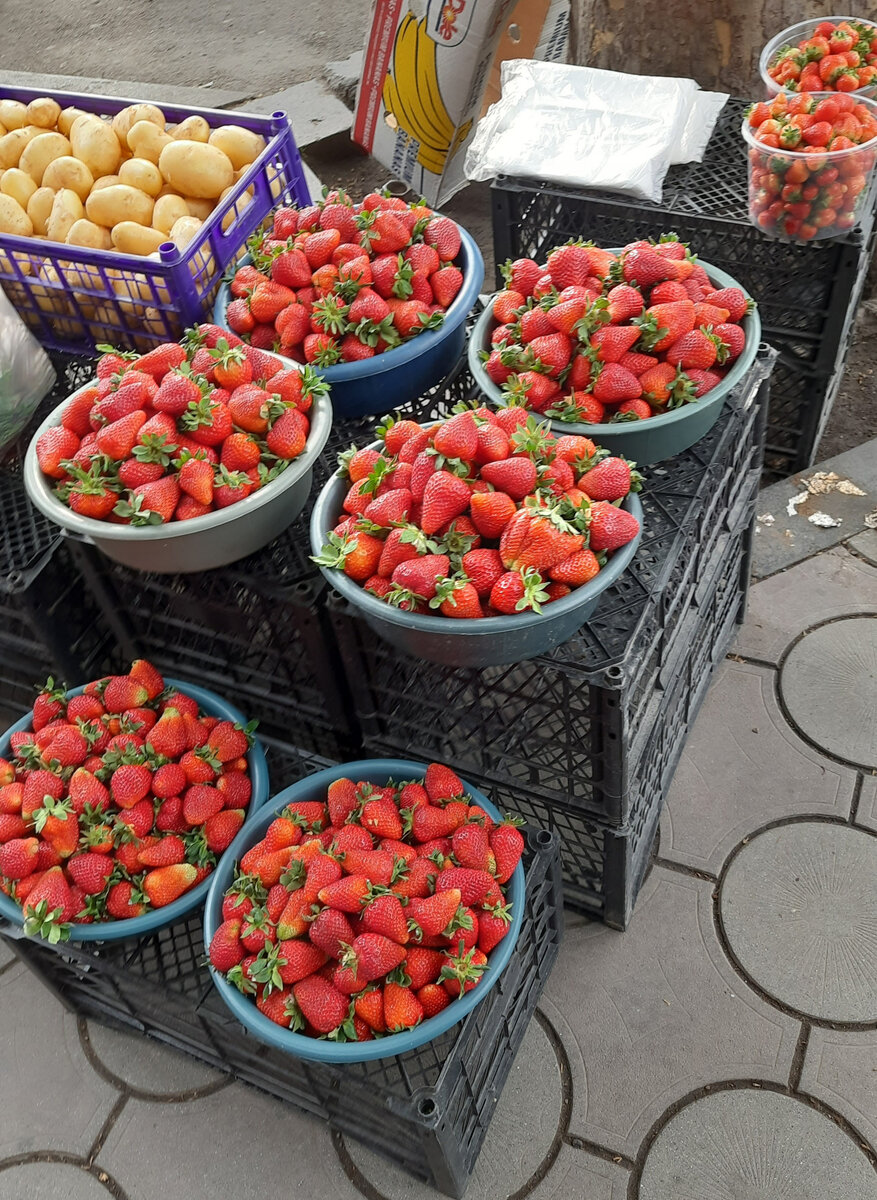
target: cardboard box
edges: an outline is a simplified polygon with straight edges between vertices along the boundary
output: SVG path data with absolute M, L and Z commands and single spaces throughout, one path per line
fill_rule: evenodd
M 377 0 L 365 49 L 363 71 L 358 90 L 352 138 L 431 204 L 440 205 L 466 184 L 462 163 L 477 120 L 499 96 L 499 67 L 505 59 L 538 57 L 558 62 L 565 57 L 569 16 L 569 0 Z

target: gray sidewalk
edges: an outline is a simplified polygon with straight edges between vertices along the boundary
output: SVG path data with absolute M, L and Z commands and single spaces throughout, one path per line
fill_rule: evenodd
M 877 534 L 868 524 L 877 504 L 877 447 L 873 443 L 820 468 L 860 490 L 808 491 L 818 469 L 762 492 L 750 612 L 732 653 L 719 670 L 680 763 L 662 822 L 659 846 L 630 927 L 623 935 L 570 914 L 562 952 L 499 1105 L 466 1200 L 811 1200 L 877 1200 Z M 438 1195 L 357 1144 L 332 1136 L 322 1124 L 168 1049 L 70 1016 L 6 950 L 0 949 L 0 999 L 10 1030 L 0 1044 L 0 1071 L 7 1099 L 0 1134 L 0 1200 L 163 1200 L 167 1197 L 286 1195 L 311 1200 L 421 1200 Z M 802 500 L 789 516 L 788 500 L 804 491 L 843 523 L 814 526 Z

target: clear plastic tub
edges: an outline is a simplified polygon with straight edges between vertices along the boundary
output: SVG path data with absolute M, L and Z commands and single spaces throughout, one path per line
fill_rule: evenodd
M 751 222 L 767 235 L 797 242 L 819 240 L 847 235 L 860 224 L 864 215 L 873 207 L 875 196 L 875 164 L 877 160 L 877 137 L 866 143 L 838 151 L 808 152 L 766 147 L 756 139 L 755 131 L 744 117 L 741 133 L 748 146 L 749 213 Z M 877 102 L 855 93 L 856 103 L 865 105 L 877 116 Z M 813 186 L 819 189 L 816 195 L 805 198 L 802 191 Z M 837 191 L 838 185 L 845 189 L 842 195 Z
M 800 89 L 788 85 L 784 86 L 772 78 L 768 69 L 780 49 L 807 40 L 821 23 L 830 22 L 836 25 L 844 21 L 873 27 L 877 34 L 877 26 L 874 22 L 862 17 L 842 16 L 827 16 L 802 21 L 782 31 L 767 43 L 762 51 L 759 62 L 759 70 L 769 96 L 773 96 L 783 91 L 792 92 Z M 877 81 L 871 84 L 853 92 L 857 99 L 862 96 L 877 96 Z

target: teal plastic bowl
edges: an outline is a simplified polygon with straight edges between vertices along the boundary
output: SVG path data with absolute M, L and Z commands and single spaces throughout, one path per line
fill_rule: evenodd
M 758 352 L 761 336 L 761 323 L 757 309 L 753 309 L 740 323 L 746 337 L 745 349 L 720 383 L 700 400 L 646 420 L 618 423 L 564 423 L 533 413 L 537 418 L 549 423 L 557 434 L 584 435 L 612 452 L 644 466 L 656 463 L 679 454 L 704 437 L 718 420 L 725 400 L 750 370 Z M 500 407 L 505 404 L 504 393 L 486 372 L 480 353 L 491 349 L 491 334 L 494 326 L 492 297 L 478 319 L 469 341 L 468 356 L 470 369 L 480 388 L 492 403 Z M 739 287 L 748 298 L 748 292 L 731 276 L 710 264 L 700 261 L 712 281 L 718 287 Z
M 352 1063 L 400 1055 L 430 1041 L 449 1030 L 477 1006 L 497 980 L 516 947 L 523 918 L 525 891 L 523 863 L 519 863 L 506 887 L 512 910 L 511 926 L 505 938 L 488 957 L 489 967 L 476 987 L 455 1000 L 438 1015 L 405 1032 L 365 1042 L 338 1043 L 309 1037 L 283 1028 L 259 1012 L 255 1004 L 210 966 L 214 982 L 226 1006 L 249 1032 L 267 1044 L 306 1060 L 336 1063 Z M 212 875 L 204 913 L 204 943 L 207 948 L 222 921 L 222 903 L 225 892 L 233 880 L 234 867 L 245 852 L 263 836 L 274 817 L 289 803 L 324 799 L 327 788 L 334 781 L 345 776 L 383 786 L 388 780 L 423 777 L 427 764 L 398 759 L 371 759 L 339 764 L 314 774 L 279 792 L 265 808 L 241 830 Z M 464 788 L 493 819 L 499 822 L 501 815 L 482 793 L 464 780 Z
M 483 667 L 515 664 L 547 652 L 569 640 L 594 612 L 604 591 L 622 574 L 633 558 L 642 535 L 643 511 L 638 497 L 632 492 L 621 505 L 635 516 L 641 525 L 636 538 L 613 553 L 606 566 L 590 582 L 546 606 L 541 614 L 533 612 L 476 619 L 455 619 L 403 611 L 378 599 L 339 570 L 321 567 L 324 577 L 346 599 L 358 609 L 369 626 L 384 639 L 409 655 L 453 667 Z M 317 500 L 311 516 L 310 535 L 313 554 L 319 554 L 330 531 L 336 526 L 349 483 L 337 474 L 327 482 Z M 380 449 L 383 443 L 375 441 L 371 448 Z
M 213 877 L 213 873 L 194 888 L 168 905 L 131 919 L 107 921 L 93 924 L 71 924 L 69 941 L 74 942 L 101 942 L 125 940 L 146 935 L 171 924 L 203 904 Z M 184 692 L 196 700 L 205 713 L 245 725 L 248 720 L 238 709 L 211 691 L 190 683 L 164 676 L 166 685 Z M 264 752 L 256 739 L 247 755 L 252 791 L 245 828 L 258 808 L 264 805 L 269 795 L 268 769 Z M 0 737 L 0 757 L 10 757 L 12 734 L 29 730 L 32 720 L 28 715 L 15 723 Z M 12 900 L 0 892 L 0 917 L 19 927 L 23 925 L 22 909 Z M 69 689 L 67 696 L 82 694 L 84 686 Z
M 461 288 L 447 312 L 440 328 L 426 331 L 391 351 L 365 360 L 317 369 L 329 385 L 335 417 L 345 419 L 384 412 L 417 399 L 448 374 L 463 354 L 466 336 L 465 321 L 479 294 L 484 280 L 484 263 L 478 246 L 465 229 L 458 225 L 462 242 L 461 249 L 455 263 L 462 270 L 464 278 Z M 213 317 L 217 325 L 227 329 L 226 311 L 231 299 L 229 283 L 222 283 L 216 298 Z M 241 267 L 251 261 L 248 255 L 236 265 Z

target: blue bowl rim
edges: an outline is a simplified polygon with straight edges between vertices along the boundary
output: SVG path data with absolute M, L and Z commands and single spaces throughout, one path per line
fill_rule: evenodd
M 476 1007 L 495 983 L 514 951 L 523 921 L 525 898 L 524 864 L 519 862 L 507 886 L 512 912 L 511 926 L 506 936 L 488 957 L 490 967 L 476 987 L 455 1000 L 439 1014 L 422 1022 L 412 1030 L 365 1042 L 338 1043 L 309 1037 L 281 1027 L 260 1012 L 253 1001 L 243 995 L 208 963 L 214 983 L 227 1006 L 249 1032 L 273 1047 L 307 1060 L 337 1063 L 362 1062 L 403 1054 L 445 1033 Z M 277 793 L 239 833 L 212 875 L 204 912 L 204 945 L 208 947 L 220 923 L 222 898 L 231 879 L 234 864 L 264 830 L 283 806 L 316 789 L 322 790 L 335 780 L 344 777 L 378 780 L 411 778 L 425 773 L 427 764 L 401 759 L 369 759 L 337 764 L 310 775 Z M 465 791 L 497 821 L 502 815 L 480 790 L 463 780 Z
M 627 431 L 639 433 L 666 428 L 725 399 L 751 367 L 757 355 L 761 341 L 762 327 L 757 305 L 743 319 L 741 326 L 746 332 L 746 343 L 743 351 L 721 382 L 700 400 L 649 418 L 648 421 L 626 423 L 569 423 L 552 420 L 541 414 L 533 414 L 538 418 L 549 422 L 555 432 L 586 436 L 599 443 L 604 438 L 620 439 Z M 487 398 L 497 406 L 503 406 L 501 389 L 489 378 L 478 353 L 487 345 L 489 329 L 493 319 L 493 303 L 498 293 L 494 293 L 488 300 L 471 333 L 468 348 L 468 363 L 479 387 Z M 698 264 L 704 267 L 711 280 L 723 287 L 738 287 L 748 299 L 752 299 L 748 291 L 732 276 L 698 257 Z M 609 251 L 614 253 L 622 248 L 612 247 Z
M 218 862 L 214 871 L 191 890 L 168 905 L 131 919 L 107 921 L 93 924 L 70 924 L 70 942 L 101 942 L 126 940 L 154 932 L 172 923 L 199 906 L 205 899 L 213 876 L 220 866 Z M 247 718 L 234 706 L 212 691 L 186 681 L 164 676 L 165 685 L 189 694 L 205 712 L 246 726 Z M 264 751 L 256 738 L 247 754 L 252 791 L 245 822 L 245 828 L 254 813 L 265 804 L 269 797 L 268 769 Z M 18 926 L 23 924 L 22 909 L 5 894 L 0 893 L 0 916 Z M 29 730 L 32 716 L 27 715 L 6 730 L 0 739 L 0 757 L 9 753 L 11 734 Z M 83 693 L 86 684 L 67 690 L 68 697 Z M 43 939 L 33 938 L 36 942 L 44 944 Z
M 320 567 L 323 576 L 341 594 L 368 614 L 389 624 L 432 634 L 440 634 L 456 638 L 478 638 L 515 630 L 526 630 L 557 617 L 598 597 L 619 577 L 631 562 L 642 538 L 644 518 L 642 505 L 636 493 L 629 493 L 621 505 L 639 521 L 639 531 L 633 539 L 614 552 L 606 565 L 594 579 L 546 607 L 542 613 L 528 612 L 505 616 L 451 620 L 445 617 L 408 612 L 397 609 L 367 592 L 339 569 Z M 332 525 L 326 522 L 327 511 L 336 494 L 340 494 L 346 482 L 337 472 L 326 483 L 317 498 L 311 515 L 310 536 L 313 554 L 319 554 Z M 378 449 L 384 444 L 379 439 L 368 448 Z
M 460 266 L 464 274 L 464 280 L 460 290 L 445 314 L 445 319 L 438 329 L 425 331 L 406 343 L 390 351 L 359 362 L 339 364 L 319 369 L 322 376 L 330 386 L 340 383 L 350 382 L 385 373 L 405 365 L 435 348 L 461 325 L 471 310 L 480 292 L 484 279 L 484 262 L 478 245 L 465 228 L 455 222 L 461 236 Z M 223 282 L 217 294 L 213 311 L 213 322 L 226 330 L 225 313 L 230 300 L 230 284 Z M 246 255 L 233 266 L 235 270 L 251 261 L 251 255 Z

